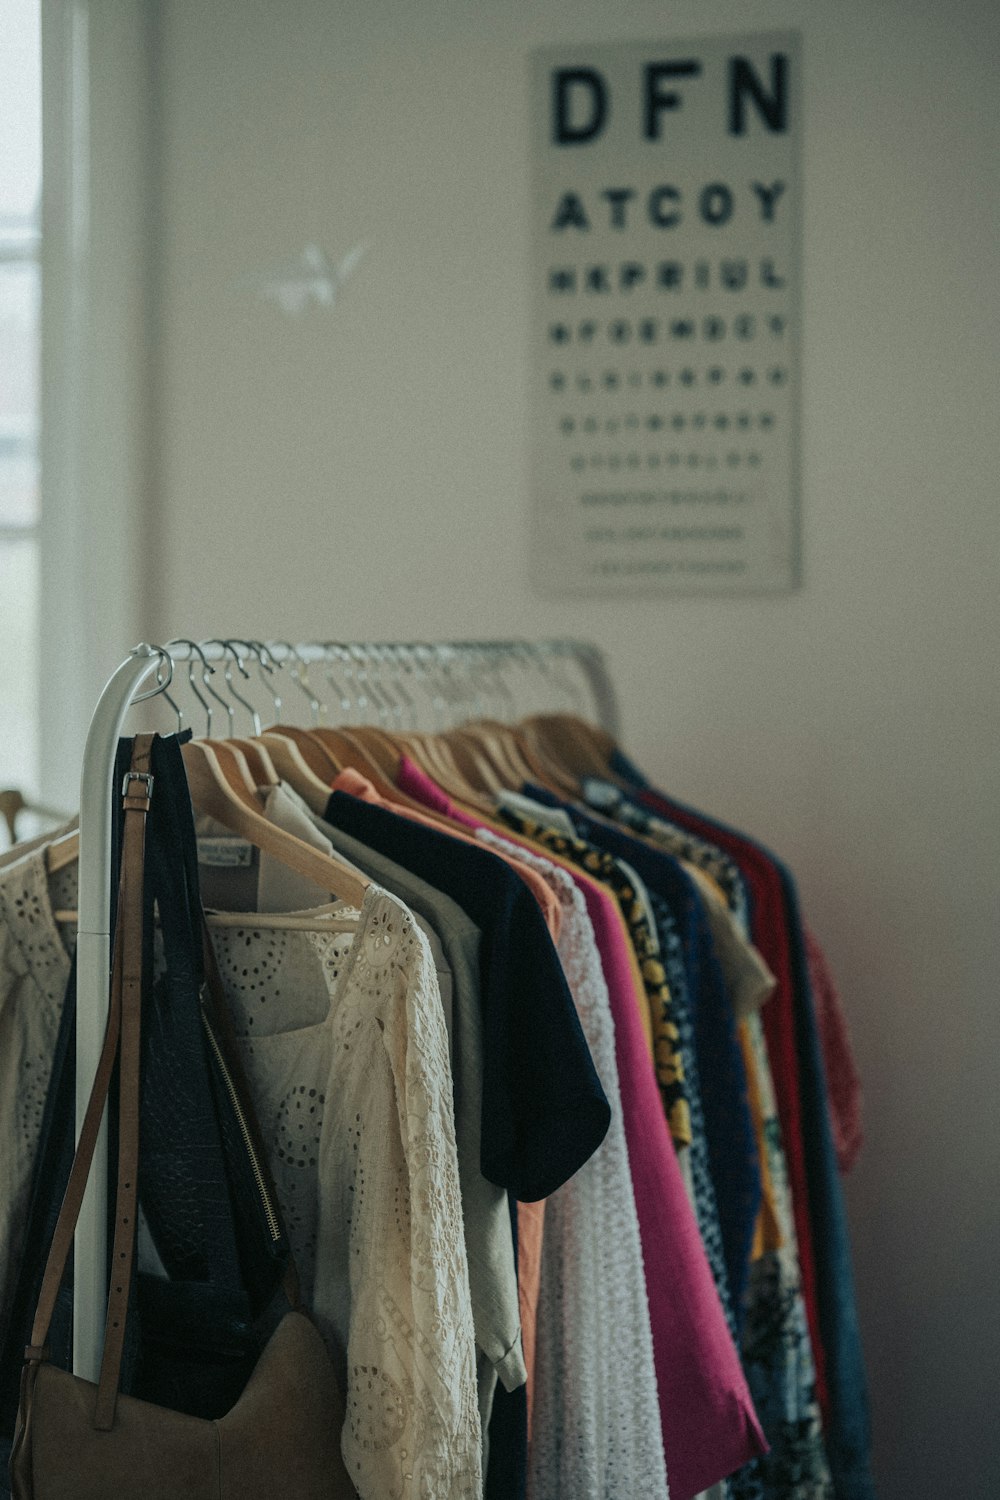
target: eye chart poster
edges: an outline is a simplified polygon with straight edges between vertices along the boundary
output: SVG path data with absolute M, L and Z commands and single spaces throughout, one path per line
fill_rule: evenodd
M 542 592 L 603 594 L 783 592 L 799 583 L 799 425 L 801 182 L 799 160 L 802 117 L 800 43 L 796 33 L 777 33 L 643 44 L 564 46 L 533 53 L 531 85 L 532 215 L 531 393 L 532 575 Z

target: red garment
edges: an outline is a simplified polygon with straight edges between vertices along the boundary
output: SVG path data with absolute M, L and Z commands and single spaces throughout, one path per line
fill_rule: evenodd
M 818 1032 L 823 1056 L 832 1133 L 840 1172 L 845 1176 L 855 1165 L 863 1143 L 862 1094 L 860 1079 L 852 1049 L 846 1017 L 826 956 L 814 934 L 806 927 L 804 935 L 810 986 L 814 1002 Z
M 816 1392 L 825 1427 L 828 1423 L 829 1409 L 825 1353 L 821 1337 L 806 1168 L 802 1136 L 799 1071 L 796 1046 L 793 979 L 784 900 L 780 876 L 763 851 L 734 832 L 723 829 L 654 791 L 642 791 L 636 795 L 646 807 L 728 853 L 738 866 L 749 888 L 751 900 L 751 937 L 777 980 L 775 992 L 761 1011 L 789 1176 L 803 1295 L 816 1373 Z

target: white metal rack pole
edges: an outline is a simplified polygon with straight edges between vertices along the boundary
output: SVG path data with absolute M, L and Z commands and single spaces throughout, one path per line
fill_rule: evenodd
M 111 677 L 101 695 L 90 723 L 83 762 L 80 805 L 76 1032 L 76 1131 L 78 1139 L 104 1039 L 108 1011 L 110 955 L 112 780 L 118 742 L 128 709 L 140 685 L 162 659 L 150 646 L 140 644 Z M 105 1112 L 74 1241 L 73 1365 L 75 1374 L 96 1382 L 99 1373 L 106 1297 L 107 1116 Z
M 76 1128 L 79 1135 L 106 1030 L 109 996 L 111 904 L 111 854 L 112 800 L 118 789 L 111 785 L 118 743 L 129 707 L 139 700 L 138 689 L 160 662 L 187 660 L 190 642 L 177 642 L 173 649 L 139 644 L 109 679 L 92 716 L 84 754 L 80 802 L 76 1034 Z M 107 1294 L 107 1120 L 105 1114 L 74 1241 L 73 1373 L 96 1383 L 100 1368 Z M 506 641 L 448 643 L 442 648 L 461 655 L 463 651 L 561 656 L 575 661 L 589 682 L 601 725 L 617 738 L 618 716 L 614 690 L 601 653 L 589 643 L 565 640 L 536 642 Z M 336 666 L 344 646 L 308 644 L 293 649 L 302 664 L 326 660 Z M 224 659 L 228 646 L 216 639 L 196 648 L 208 661 Z M 363 652 L 372 648 L 363 644 L 347 648 Z

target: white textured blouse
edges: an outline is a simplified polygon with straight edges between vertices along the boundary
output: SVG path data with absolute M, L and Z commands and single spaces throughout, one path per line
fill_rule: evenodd
M 6 1307 L 13 1292 L 35 1158 L 71 961 L 70 949 L 75 933 L 68 929 L 65 941 L 54 918 L 43 846 L 20 859 L 6 861 L 0 873 L 0 1307 Z M 75 905 L 75 871 L 65 871 L 71 882 L 70 905 Z
M 304 1292 L 345 1382 L 347 1415 L 342 1446 L 344 1461 L 363 1500 L 464 1499 L 482 1494 L 481 1449 L 473 1327 L 457 1162 L 447 1037 L 431 949 L 406 906 L 373 884 L 359 912 L 317 913 L 315 929 L 268 929 L 250 914 L 213 922 L 212 935 Z
M 668 1488 L 641 1244 L 623 1121 L 610 1001 L 592 925 L 583 895 L 569 873 L 545 858 L 482 828 L 477 838 L 535 867 L 552 887 L 563 911 L 558 949 L 583 1030 L 612 1112 L 606 1139 L 583 1167 L 546 1200 L 536 1332 L 535 1382 L 528 1480 L 529 1500 L 667 1500 Z

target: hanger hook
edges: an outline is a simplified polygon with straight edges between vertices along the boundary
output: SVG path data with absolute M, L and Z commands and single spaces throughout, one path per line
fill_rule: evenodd
M 487 710 L 486 696 L 482 679 L 488 669 L 488 652 L 481 644 L 475 644 L 467 655 L 467 674 L 471 695 L 469 701 L 469 717 L 482 718 L 486 716 Z
M 399 705 L 386 684 L 381 670 L 382 660 L 380 649 L 377 643 L 364 643 L 361 649 L 368 663 L 368 678 L 370 690 L 376 705 L 380 722 L 391 725 L 398 719 Z
M 520 668 L 520 675 L 514 690 L 515 701 L 527 702 L 529 712 L 534 701 L 534 678 L 537 664 L 528 644 L 525 640 L 517 640 L 510 643 L 509 661 Z M 519 708 L 519 714 L 522 718 L 526 712 L 524 708 Z M 521 693 L 517 693 L 520 687 Z
M 565 659 L 567 655 L 572 656 L 572 650 L 568 643 L 561 640 L 538 642 L 539 652 L 547 659 L 549 679 L 562 690 L 566 697 L 570 708 L 581 717 L 586 717 L 586 703 L 572 674 L 569 670 Z
M 346 703 L 346 712 L 351 713 L 358 722 L 364 722 L 364 711 L 367 701 L 362 691 L 356 699 L 351 697 L 350 693 L 354 688 L 355 670 L 349 647 L 344 643 L 328 642 L 327 647 L 338 661 L 343 663 L 343 676 L 347 683 L 347 690 L 342 693 L 342 706 Z
M 378 667 L 378 679 L 380 690 L 389 705 L 390 720 L 397 730 L 402 729 L 405 718 L 405 701 L 400 691 L 394 662 L 387 645 L 380 643 L 373 643 L 368 647 Z
M 365 647 L 357 643 L 350 643 L 347 647 L 348 652 L 353 661 L 357 663 L 354 676 L 359 686 L 358 708 L 362 711 L 371 707 L 377 719 L 381 717 L 380 704 L 377 695 L 373 692 L 371 675 L 368 669 Z
M 518 715 L 518 709 L 516 697 L 507 680 L 505 673 L 506 654 L 498 647 L 495 654 L 494 671 L 494 678 L 500 700 L 507 711 L 506 716 L 511 723 L 516 722 Z M 499 717 L 506 717 L 502 711 Z
M 462 644 L 445 643 L 441 649 L 449 681 L 454 690 L 453 701 L 453 723 L 456 725 L 469 717 L 468 709 L 472 699 L 472 692 L 469 681 L 469 656 Z
M 447 726 L 447 719 L 446 715 L 447 699 L 442 677 L 431 668 L 438 668 L 434 648 L 427 642 L 419 642 L 410 644 L 408 650 L 412 653 L 416 674 L 429 696 L 434 719 L 435 730 L 441 733 Z
M 325 654 L 326 664 L 325 674 L 329 685 L 338 698 L 340 711 L 345 719 L 349 718 L 353 706 L 353 702 L 339 682 L 334 678 L 330 663 L 334 660 L 339 660 L 342 655 L 342 649 L 337 643 L 330 641 L 321 642 L 321 648 Z
M 188 682 L 190 690 L 201 705 L 206 715 L 206 737 L 212 737 L 212 708 L 207 700 L 198 690 L 194 681 L 194 655 L 189 655 L 187 659 L 188 667 Z M 202 683 L 207 689 L 207 678 L 214 670 L 209 663 L 201 646 L 194 641 L 186 638 L 176 638 L 168 643 L 168 647 L 173 645 L 186 646 L 201 659 L 203 668 Z
M 316 696 L 309 682 L 306 664 L 299 652 L 290 642 L 278 640 L 274 644 L 288 651 L 298 667 L 290 668 L 293 679 L 303 692 L 309 702 L 315 725 L 319 725 L 326 711 L 324 706 Z M 282 666 L 286 665 L 286 661 L 274 658 L 277 663 Z
M 399 648 L 386 643 L 373 648 L 378 652 L 380 660 L 389 667 L 392 691 L 395 696 L 395 708 L 397 727 L 401 730 L 406 722 L 407 711 L 412 714 L 415 710 L 415 703 L 407 691 L 402 680 L 400 669 L 402 664 Z
M 275 725 L 281 722 L 282 700 L 272 683 L 275 676 L 276 665 L 266 644 L 260 641 L 249 641 L 247 644 L 257 659 L 258 665 L 258 673 L 261 684 L 272 700 L 272 707 Z
M 214 675 L 215 668 L 209 665 L 203 646 L 198 648 L 206 669 L 202 677 L 203 685 L 207 693 L 211 695 L 223 710 L 227 717 L 229 729 L 229 737 L 233 738 L 235 731 L 235 711 L 231 703 L 226 700 L 211 684 L 208 679 L 209 675 Z M 220 641 L 213 641 L 204 643 L 210 645 L 217 644 L 223 646 L 223 660 L 225 666 L 225 643 Z M 228 684 L 230 678 L 226 672 L 226 679 Z
M 160 695 L 165 695 L 172 681 L 174 665 L 173 660 L 169 653 L 163 646 L 153 645 L 147 649 L 159 658 L 156 670 L 156 686 L 132 697 L 130 701 L 130 706 L 146 701 Z M 165 683 L 161 673 L 164 663 L 167 668 L 167 675 Z M 133 651 L 131 655 L 146 655 L 145 649 L 139 652 Z
M 406 643 L 397 643 L 391 649 L 401 671 L 414 682 L 415 686 L 422 683 L 423 675 L 415 656 L 415 647 Z M 410 730 L 417 730 L 420 726 L 420 713 L 417 701 L 402 684 L 402 678 L 398 678 L 399 690 L 411 712 Z
M 367 684 L 369 694 L 379 720 L 384 724 L 393 720 L 397 714 L 397 707 L 382 683 L 378 670 L 378 660 L 377 647 L 370 643 L 355 643 L 351 648 L 352 653 L 361 664 L 359 676 L 363 676 Z
M 546 682 L 563 694 L 570 709 L 581 713 L 581 701 L 571 677 L 566 671 L 562 658 L 565 648 L 564 643 L 559 640 L 546 640 L 532 643 L 530 647 L 535 659 L 538 670 Z
M 464 697 L 464 691 L 455 667 L 461 655 L 454 645 L 442 642 L 429 647 L 439 667 L 446 705 L 450 714 L 449 722 L 453 725 L 461 721 L 461 709 Z
M 183 732 L 183 716 L 180 708 L 169 692 L 174 677 L 174 659 L 166 648 L 155 644 L 152 649 L 159 658 L 156 670 L 156 686 L 133 697 L 131 701 L 133 705 L 162 695 L 177 718 L 177 734 Z M 166 666 L 166 677 L 164 681 L 163 670 Z
M 171 668 L 166 681 L 162 686 L 162 693 L 166 701 L 177 717 L 177 735 L 182 734 L 184 725 L 182 712 L 177 702 L 173 699 L 168 690 L 173 678 L 173 660 L 168 656 Z M 157 667 L 157 676 L 158 682 L 160 669 Z
M 356 660 L 353 645 L 341 643 L 337 648 L 338 653 L 345 664 L 345 674 L 349 681 L 356 683 L 356 697 L 354 706 L 357 712 L 357 716 L 361 724 L 367 723 L 366 712 L 370 704 L 370 700 L 365 689 L 365 675 L 362 669 L 357 668 L 354 664 Z
M 238 692 L 233 680 L 233 670 L 226 656 L 224 656 L 224 677 L 230 693 L 235 702 L 245 709 L 250 717 L 254 735 L 259 736 L 261 732 L 261 723 L 259 713 L 252 703 Z M 252 649 L 249 642 L 238 639 L 225 639 L 208 643 L 221 645 L 225 653 L 231 653 L 234 663 L 244 680 L 249 681 L 250 675 L 243 663 L 236 648 L 241 645 L 248 651 Z M 231 734 L 233 720 L 231 715 Z

